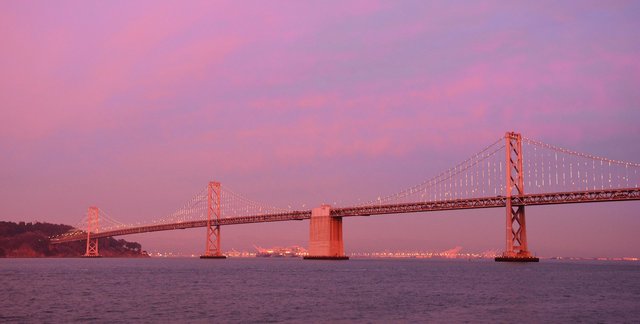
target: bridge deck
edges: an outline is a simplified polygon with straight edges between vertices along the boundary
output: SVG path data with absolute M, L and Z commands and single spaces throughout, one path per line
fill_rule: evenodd
M 331 210 L 331 216 L 336 217 L 363 216 L 452 210 L 490 208 L 506 207 L 507 196 L 490 197 L 423 202 L 363 206 L 336 208 Z M 523 206 L 582 203 L 594 202 L 625 201 L 640 200 L 640 188 L 627 188 L 625 189 L 613 189 L 537 194 L 532 194 L 511 197 L 513 206 Z M 126 235 L 150 232 L 203 227 L 207 225 L 207 220 L 197 220 L 167 224 L 149 225 L 113 230 L 91 234 L 92 238 L 97 238 Z M 215 221 L 213 225 L 227 225 L 285 221 L 311 219 L 311 210 L 303 211 L 294 211 L 282 213 L 225 218 Z M 52 239 L 50 243 L 55 244 L 74 241 L 86 240 L 86 232 L 79 232 L 73 234 Z

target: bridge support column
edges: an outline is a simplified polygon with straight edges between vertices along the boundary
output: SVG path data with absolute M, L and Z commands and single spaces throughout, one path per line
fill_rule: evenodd
M 210 182 L 208 186 L 207 230 L 205 253 L 199 257 L 202 259 L 223 259 L 227 257 L 222 254 L 220 242 L 220 227 L 219 223 L 221 216 L 221 208 L 220 204 L 221 198 L 221 186 L 219 182 Z
M 91 238 L 91 234 L 99 232 L 99 209 L 94 206 L 88 208 L 87 217 L 87 238 L 86 253 L 82 256 L 95 258 L 96 257 L 100 257 L 98 249 L 98 238 Z
M 506 244 L 506 248 L 502 256 L 496 257 L 494 261 L 505 262 L 539 262 L 538 258 L 531 255 L 527 245 L 527 241 L 525 215 L 525 205 L 513 205 L 512 196 L 524 196 L 524 181 L 523 162 L 522 141 L 521 134 L 512 132 L 507 132 L 505 136 L 506 144 Z
M 347 260 L 348 258 L 344 253 L 344 249 L 342 233 L 342 217 L 331 217 L 330 213 L 331 207 L 328 205 L 322 205 L 321 207 L 313 208 L 310 224 L 309 255 L 304 257 L 304 259 L 329 260 Z

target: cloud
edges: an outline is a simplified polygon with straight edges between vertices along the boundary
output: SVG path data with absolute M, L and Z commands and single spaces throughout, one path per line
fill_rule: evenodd
M 33 195 L 51 195 L 50 207 L 61 215 L 74 208 L 74 195 L 88 201 L 91 191 L 108 197 L 105 202 L 133 207 L 142 200 L 156 208 L 172 206 L 152 203 L 164 194 L 175 195 L 212 177 L 264 194 L 276 180 L 281 190 L 304 201 L 329 194 L 362 197 L 354 191 L 374 192 L 372 188 L 408 186 L 467 157 L 511 130 L 551 143 L 627 160 L 639 160 L 640 153 L 633 141 L 638 136 L 640 57 L 635 34 L 639 22 L 630 15 L 638 5 L 623 2 L 603 5 L 596 3 L 520 4 L 506 5 L 493 1 L 465 6 L 420 1 L 399 3 L 360 1 L 336 4 L 288 2 L 277 6 L 268 3 L 194 2 L 187 4 L 145 2 L 86 4 L 62 3 L 33 10 L 21 3 L 0 3 L 0 103 L 0 167 L 3 212 L 26 216 L 32 209 L 13 201 L 25 201 Z M 42 191 L 41 183 L 65 184 L 63 190 Z

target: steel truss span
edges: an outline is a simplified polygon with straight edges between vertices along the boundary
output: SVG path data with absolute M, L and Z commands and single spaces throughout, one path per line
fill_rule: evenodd
M 371 205 L 365 206 L 337 208 L 331 210 L 331 217 L 369 216 L 373 215 L 394 214 L 454 210 L 489 208 L 504 208 L 507 204 L 507 197 L 501 196 L 491 197 L 408 203 Z M 640 200 L 640 188 L 627 188 L 625 189 L 612 189 L 536 194 L 529 194 L 511 197 L 511 205 L 516 206 L 527 206 L 599 202 Z M 211 220 L 210 226 L 216 226 L 283 221 L 311 219 L 311 210 L 305 210 L 259 215 L 255 215 L 215 219 Z M 163 231 L 202 227 L 207 227 L 207 219 L 166 224 L 151 225 L 101 232 L 91 234 L 91 238 L 96 239 L 105 237 L 127 235 L 159 231 Z M 87 232 L 78 232 L 77 234 L 52 239 L 51 243 L 56 244 L 75 241 L 87 240 Z
M 430 202 L 424 202 L 382 205 L 374 206 L 353 207 L 332 209 L 331 215 L 337 217 L 378 215 L 451 210 L 505 207 L 507 202 L 507 197 L 501 196 L 491 197 Z M 599 190 L 588 191 L 566 192 L 539 194 L 532 194 L 520 196 L 512 196 L 512 205 L 517 206 L 549 205 L 554 204 L 569 204 L 595 202 L 618 201 L 640 200 L 640 188 L 629 188 L 627 189 Z
M 212 225 L 217 226 L 256 223 L 273 222 L 310 219 L 311 215 L 311 211 L 294 211 L 272 214 L 247 216 L 228 218 L 222 218 L 218 220 L 212 220 Z M 127 228 L 118 230 L 106 231 L 98 233 L 92 233 L 91 238 L 98 238 L 136 234 L 151 232 L 183 229 L 203 227 L 207 227 L 207 220 L 202 220 L 182 222 L 169 224 L 151 225 Z M 50 241 L 53 244 L 82 240 L 86 239 L 86 232 L 79 232 L 78 234 L 60 238 L 55 238 Z

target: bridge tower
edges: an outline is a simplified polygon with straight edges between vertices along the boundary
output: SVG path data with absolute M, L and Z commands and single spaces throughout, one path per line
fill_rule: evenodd
M 207 227 L 205 254 L 199 257 L 202 259 L 223 259 L 227 257 L 222 254 L 220 240 L 220 227 L 219 223 L 221 216 L 221 186 L 220 182 L 209 182 L 208 189 Z
M 539 262 L 538 258 L 531 255 L 527 245 L 525 210 L 525 206 L 520 204 L 516 205 L 512 204 L 512 196 L 524 196 L 524 181 L 523 162 L 522 139 L 521 134 L 513 132 L 508 132 L 505 135 L 506 165 L 506 249 L 501 256 L 495 258 L 495 261 L 518 262 Z
M 99 210 L 96 206 L 92 206 L 88 208 L 87 217 L 87 239 L 86 252 L 83 257 L 100 257 L 98 250 L 98 238 L 91 238 L 92 233 L 96 234 L 99 230 Z
M 347 260 L 348 258 L 344 253 L 344 247 L 342 235 L 342 217 L 332 217 L 330 212 L 332 208 L 328 205 L 324 205 L 313 209 L 310 221 L 309 255 L 304 257 L 304 259 L 329 260 Z

